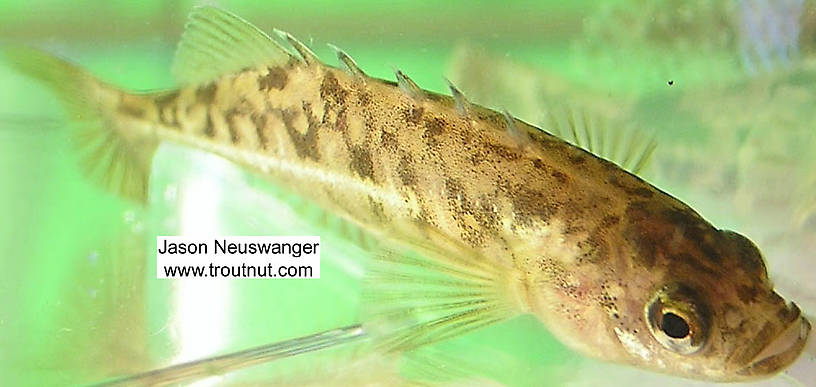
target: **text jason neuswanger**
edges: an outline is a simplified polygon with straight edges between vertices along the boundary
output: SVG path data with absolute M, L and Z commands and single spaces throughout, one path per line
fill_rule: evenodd
M 312 254 L 317 253 L 319 242 L 311 243 L 249 242 L 239 243 L 231 242 L 226 239 L 212 239 L 212 250 L 215 255 L 250 254 L 257 254 L 290 255 L 297 258 L 304 254 Z M 157 240 L 158 253 L 163 254 L 179 254 L 208 255 L 210 250 L 209 245 L 204 242 L 190 242 L 184 243 L 172 242 L 166 239 L 162 240 Z

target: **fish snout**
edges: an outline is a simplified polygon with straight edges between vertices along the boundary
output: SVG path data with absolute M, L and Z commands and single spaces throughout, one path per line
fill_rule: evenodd
M 794 362 L 803 350 L 808 338 L 811 329 L 811 325 L 807 318 L 803 316 L 795 304 L 791 304 L 792 312 L 796 313 L 797 317 L 784 329 L 772 339 L 748 361 L 748 365 L 738 371 L 738 374 L 749 377 L 752 376 L 758 377 L 769 376 L 785 368 Z

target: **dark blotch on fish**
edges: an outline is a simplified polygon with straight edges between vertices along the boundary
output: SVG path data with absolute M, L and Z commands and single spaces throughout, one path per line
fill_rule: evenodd
M 265 129 L 267 118 L 266 114 L 254 113 L 249 116 L 255 127 L 259 143 L 262 149 L 266 150 L 268 147 L 268 140 L 266 137 Z
M 767 271 L 761 254 L 751 241 L 740 235 L 726 230 L 723 234 L 733 247 L 736 255 L 741 261 L 743 269 L 747 272 L 762 278 L 767 278 Z
M 578 264 L 589 263 L 596 263 L 605 259 L 607 259 L 609 254 L 606 246 L 605 239 L 601 237 L 599 231 L 596 229 L 585 241 L 579 242 L 578 247 L 584 251 L 578 259 Z
M 475 220 L 486 230 L 494 233 L 498 231 L 501 221 L 499 215 L 494 210 L 491 204 L 493 201 L 488 199 L 484 199 L 479 201 L 478 209 L 474 213 Z
M 217 88 L 217 84 L 213 82 L 197 89 L 196 92 L 196 99 L 200 102 L 207 105 L 212 104 L 215 98 Z
M 163 109 L 168 107 L 172 107 L 175 103 L 179 95 L 179 91 L 172 91 L 156 97 L 155 100 L 158 109 Z
M 350 168 L 354 171 L 362 178 L 368 178 L 373 180 L 374 176 L 374 169 L 371 154 L 368 150 L 360 146 L 352 146 L 350 149 L 351 161 Z
M 335 126 L 336 129 L 342 132 L 347 132 L 348 128 L 348 123 L 346 109 L 347 108 L 343 107 L 337 112 L 337 116 Z
M 600 227 L 605 228 L 611 227 L 617 225 L 620 221 L 620 217 L 612 215 L 607 215 L 601 220 Z
M 673 257 L 679 254 L 690 254 L 690 257 L 675 265 L 678 270 L 686 270 L 690 265 L 694 265 L 696 271 L 710 271 L 720 264 L 721 258 L 715 246 L 718 240 L 716 230 L 702 227 L 699 218 L 692 210 L 685 208 L 676 208 L 668 210 L 656 216 L 649 201 L 636 201 L 629 204 L 626 211 L 626 226 L 624 230 L 624 236 L 640 249 L 633 259 L 647 268 L 653 267 L 657 256 Z M 683 244 L 669 243 L 682 235 Z M 711 263 L 710 267 L 706 267 L 707 261 Z
M 283 89 L 286 85 L 288 81 L 288 76 L 286 72 L 283 68 L 279 67 L 269 67 L 267 75 L 263 76 L 259 79 L 259 87 L 263 90 L 277 89 L 279 90 Z
M 678 277 L 687 275 L 693 273 L 707 273 L 710 275 L 716 275 L 715 268 L 701 264 L 701 260 L 695 259 L 690 253 L 680 253 L 672 256 L 670 259 L 674 264 L 669 268 L 676 272 Z
M 327 102 L 339 105 L 344 103 L 349 93 L 349 92 L 340 85 L 335 76 L 331 71 L 327 71 L 321 84 L 320 90 L 321 98 Z
M 650 198 L 654 195 L 654 191 L 648 188 L 642 187 L 638 187 L 638 188 L 628 191 L 627 192 L 635 196 L 638 196 L 644 198 Z
M 369 105 L 371 103 L 372 97 L 370 93 L 366 92 L 360 92 L 358 95 L 358 99 L 359 105 L 364 107 L 365 106 Z
M 586 162 L 586 158 L 583 156 L 569 156 L 569 161 L 574 165 L 582 165 Z
M 501 160 L 513 161 L 517 160 L 522 157 L 515 149 L 499 144 L 487 144 L 485 147 L 488 154 L 496 155 Z
M 136 104 L 132 104 L 122 101 L 118 106 L 118 111 L 123 114 L 131 117 L 138 118 L 146 118 L 147 112 L 144 107 Z
M 550 175 L 557 180 L 562 185 L 567 183 L 568 179 L 567 175 L 562 172 L 557 170 L 553 170 Z
M 215 134 L 215 129 L 213 120 L 210 112 L 207 112 L 206 116 L 207 118 L 203 132 L 206 137 L 210 138 L 214 138 Z
M 172 128 L 178 129 L 177 108 L 177 100 L 179 93 L 178 91 L 173 91 L 160 96 L 156 97 L 155 101 L 160 121 L 166 125 Z
M 237 129 L 235 128 L 236 122 L 235 118 L 240 114 L 237 108 L 231 108 L 225 113 L 226 123 L 230 136 L 231 142 L 236 145 L 240 139 Z
M 368 131 L 372 132 L 377 130 L 377 123 L 373 116 L 369 114 L 366 114 L 363 120 L 364 126 Z
M 387 131 L 382 131 L 380 137 L 380 145 L 382 147 L 390 152 L 396 152 L 398 149 L 398 142 L 395 134 Z
M 301 111 L 289 108 L 281 111 L 281 116 L 288 134 L 294 145 L 297 155 L 302 158 L 308 158 L 316 161 L 319 160 L 319 154 L 317 144 L 318 123 L 314 117 L 310 103 L 303 102 Z M 299 114 L 305 114 L 308 123 L 308 127 L 305 134 L 300 134 L 298 130 L 295 126 L 295 120 Z
M 405 121 L 414 125 L 418 125 L 421 123 L 424 112 L 424 108 L 420 107 L 413 107 L 408 108 L 403 108 L 401 111 L 403 118 Z
M 652 197 L 654 194 L 653 190 L 646 188 L 648 187 L 637 186 L 633 187 L 622 182 L 617 178 L 619 177 L 613 175 L 609 177 L 607 181 L 612 185 L 623 190 L 625 192 L 630 195 L 639 197 L 647 199 Z M 618 168 L 611 163 L 607 163 L 610 165 L 610 169 L 616 169 Z
M 491 110 L 481 109 L 476 112 L 476 118 L 489 124 L 495 127 L 499 127 L 503 128 L 506 127 L 506 121 L 504 116 L 500 113 Z
M 444 131 L 445 123 L 444 119 L 437 117 L 425 120 L 426 135 L 431 136 L 436 136 L 442 134 Z
M 747 303 L 756 301 L 759 294 L 759 289 L 755 286 L 739 285 L 737 294 L 742 302 Z
M 544 193 L 534 190 L 523 188 L 519 188 L 512 193 L 510 197 L 516 221 L 523 225 L 530 225 L 534 219 L 540 220 L 546 222 L 559 211 L 559 205 L 548 200 Z
M 662 230 L 658 230 L 645 223 L 649 221 L 651 215 L 647 208 L 647 202 L 639 201 L 629 203 L 626 211 L 627 223 L 623 233 L 624 237 L 632 241 L 638 250 L 633 256 L 633 260 L 647 269 L 651 269 L 655 265 L 656 255 L 661 242 L 664 238 L 661 234 Z
M 413 186 L 417 184 L 417 179 L 415 171 L 413 165 L 413 160 L 410 154 L 404 152 L 400 158 L 398 168 L 398 174 L 401 181 L 403 185 L 408 186 Z
M 718 239 L 716 234 L 716 230 L 708 228 L 703 228 L 700 224 L 706 224 L 700 222 L 701 218 L 690 209 L 686 208 L 684 209 L 672 209 L 667 211 L 664 216 L 671 221 L 674 226 L 682 230 L 684 235 L 693 245 L 698 247 L 702 253 L 703 257 L 717 264 L 721 262 L 721 257 L 715 245 Z
M 579 199 L 569 198 L 564 201 L 559 209 L 562 213 L 564 218 L 569 219 L 581 219 L 585 217 L 585 213 L 588 209 L 586 205 Z M 573 231 L 583 232 L 584 231 L 583 227 L 579 224 L 574 224 L 569 226 L 566 232 L 569 233 Z
M 423 138 L 427 141 L 430 146 L 435 147 L 438 143 L 436 137 L 444 133 L 445 121 L 441 118 L 435 117 L 424 120 L 425 130 L 423 134 Z

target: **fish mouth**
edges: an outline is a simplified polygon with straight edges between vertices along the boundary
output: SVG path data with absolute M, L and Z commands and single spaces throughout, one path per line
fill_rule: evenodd
M 738 373 L 745 376 L 768 376 L 785 368 L 791 364 L 801 353 L 807 341 L 811 327 L 810 323 L 804 316 L 800 316 L 757 354 L 749 363 L 749 365 L 739 370 Z

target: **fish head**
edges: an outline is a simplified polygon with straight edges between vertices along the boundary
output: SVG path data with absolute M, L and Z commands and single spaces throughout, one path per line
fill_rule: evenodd
M 623 309 L 621 314 L 633 317 L 622 321 L 608 321 L 610 328 L 626 355 L 623 361 L 654 370 L 690 378 L 717 381 L 744 381 L 770 377 L 790 365 L 802 352 L 810 330 L 810 324 L 795 304 L 787 301 L 774 291 L 762 255 L 756 245 L 743 235 L 730 231 L 716 229 L 687 207 L 675 207 L 659 216 L 642 217 L 632 216 L 623 237 L 633 274 L 618 307 Z

